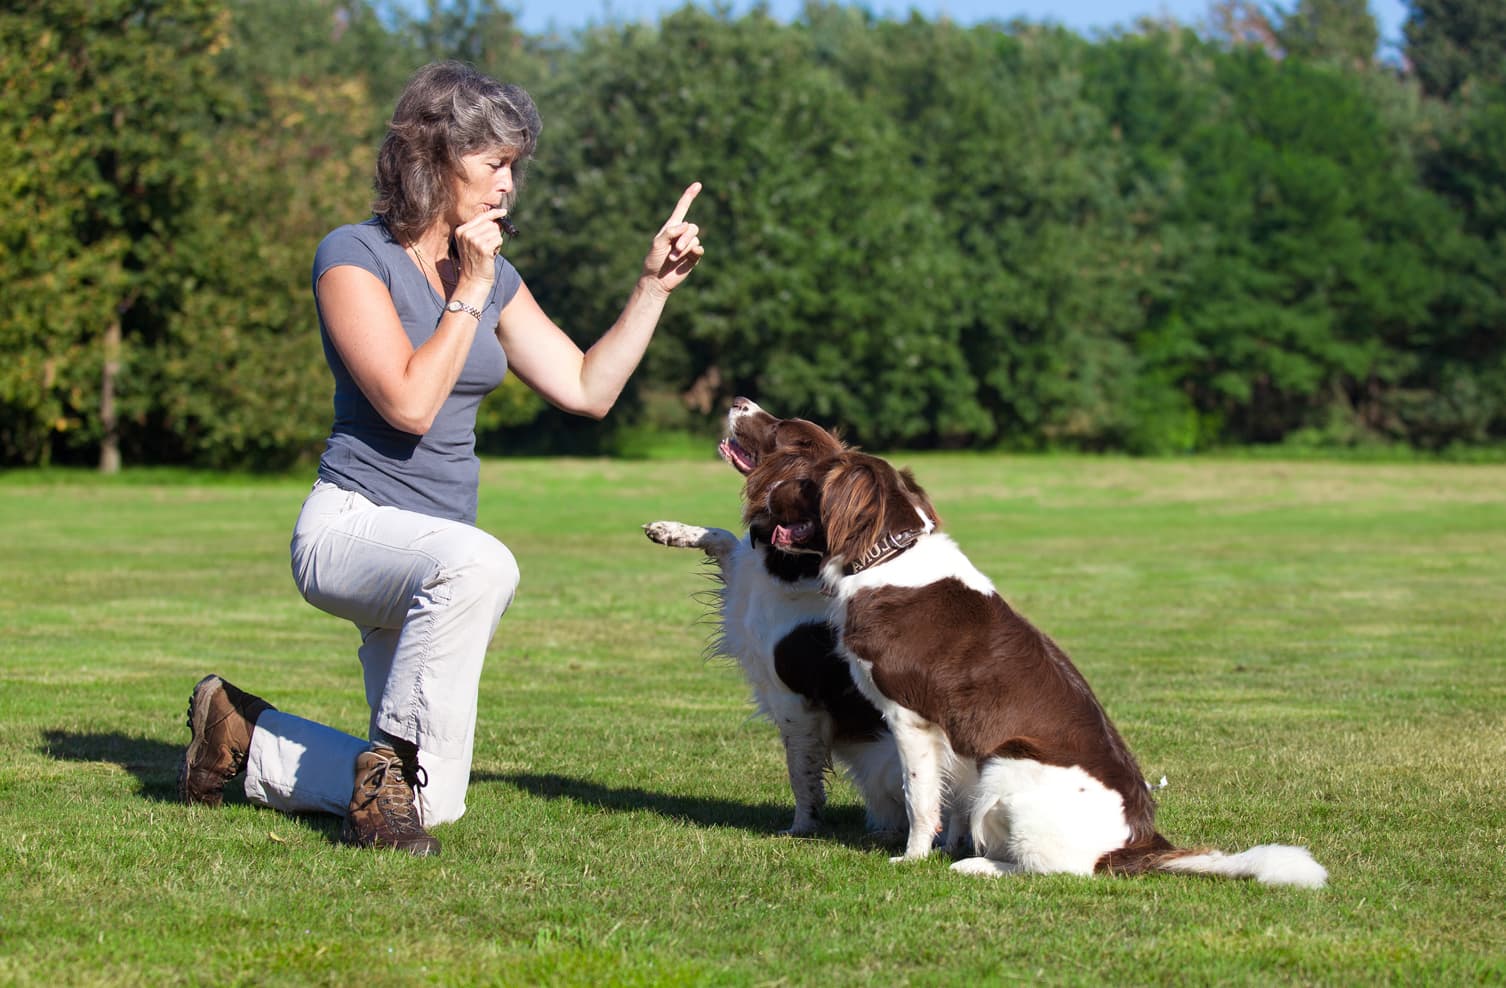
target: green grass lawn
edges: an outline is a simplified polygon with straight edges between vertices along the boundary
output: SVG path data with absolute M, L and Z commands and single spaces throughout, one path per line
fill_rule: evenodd
M 862 838 L 862 810 L 847 783 L 835 783 L 827 833 L 813 840 L 778 839 L 792 807 L 776 732 L 753 719 L 735 666 L 701 658 L 708 629 L 695 595 L 709 587 L 697 554 L 649 544 L 639 525 L 662 518 L 736 528 L 738 477 L 709 455 L 689 462 L 491 461 L 484 466 L 480 522 L 514 549 L 524 571 L 522 590 L 490 648 L 467 817 L 437 830 L 444 855 L 427 861 L 336 846 L 333 818 L 289 818 L 233 798 L 218 812 L 174 802 L 186 699 L 197 678 L 213 670 L 288 710 L 358 732 L 366 723 L 352 627 L 303 603 L 288 574 L 287 539 L 308 479 L 234 480 L 145 471 L 106 482 L 85 474 L 17 472 L 0 477 L 0 559 L 9 589 L 0 599 L 0 984 L 963 984 L 1502 984 L 1506 964 L 1506 466 L 906 455 L 954 536 L 1009 599 L 1071 652 L 1160 791 L 1160 829 L 1176 842 L 1237 850 L 1268 841 L 1308 845 L 1330 872 L 1329 888 L 1315 892 L 1189 877 L 972 879 L 950 873 L 943 858 L 898 867 Z

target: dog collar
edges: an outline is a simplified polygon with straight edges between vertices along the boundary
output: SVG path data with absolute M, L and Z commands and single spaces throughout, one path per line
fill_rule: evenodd
M 865 553 L 861 558 L 850 563 L 844 568 L 844 575 L 854 575 L 866 569 L 887 561 L 901 554 L 913 546 L 919 539 L 929 531 L 929 526 L 924 529 L 912 529 L 900 533 L 887 535 Z

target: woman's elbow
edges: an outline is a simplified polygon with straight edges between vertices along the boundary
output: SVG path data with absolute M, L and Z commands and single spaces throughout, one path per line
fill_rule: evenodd
M 604 400 L 591 398 L 585 395 L 579 395 L 567 399 L 556 395 L 551 402 L 556 407 L 569 414 L 584 417 L 596 421 L 604 419 L 614 406 L 616 398 Z
M 384 420 L 393 428 L 405 433 L 417 436 L 424 436 L 433 425 L 437 412 L 433 409 L 405 408 L 393 406 L 378 409 Z
M 599 421 L 603 420 L 612 408 L 612 403 L 601 405 L 594 405 L 585 407 L 577 411 L 577 414 L 595 421 Z

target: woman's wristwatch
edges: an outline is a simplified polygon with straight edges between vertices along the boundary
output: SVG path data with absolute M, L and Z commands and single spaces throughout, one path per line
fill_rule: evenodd
M 451 299 L 444 307 L 446 312 L 465 312 L 471 315 L 480 321 L 482 317 L 482 311 L 471 305 L 458 299 Z

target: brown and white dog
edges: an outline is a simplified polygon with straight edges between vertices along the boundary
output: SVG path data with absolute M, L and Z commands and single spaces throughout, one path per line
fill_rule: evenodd
M 823 548 L 822 573 L 839 647 L 859 687 L 881 712 L 893 733 L 903 767 L 909 832 L 902 861 L 929 855 L 947 803 L 953 818 L 946 843 L 956 851 L 969 831 L 975 855 L 955 862 L 952 869 L 969 874 L 1190 872 L 1304 887 L 1322 887 L 1327 874 L 1305 848 L 1267 844 L 1236 854 L 1178 849 L 1155 830 L 1153 802 L 1141 769 L 1083 677 L 1059 645 L 1011 608 L 940 526 L 934 508 L 909 474 L 867 454 L 808 443 L 808 454 L 786 456 L 779 484 L 761 487 L 776 543 L 793 537 Z M 793 428 L 787 421 L 764 425 L 778 431 Z
M 819 574 L 822 547 L 809 541 L 816 526 L 797 531 L 772 525 L 766 509 L 769 489 L 782 485 L 788 465 L 841 453 L 846 447 L 828 431 L 803 420 L 778 420 L 747 399 L 738 398 L 729 411 L 727 437 L 718 445 L 722 458 L 746 477 L 744 488 L 746 534 L 740 538 L 728 530 L 661 521 L 643 526 L 650 539 L 666 546 L 700 548 L 717 564 L 720 586 L 715 594 L 720 627 L 710 651 L 735 659 L 751 687 L 757 710 L 777 726 L 784 748 L 789 779 L 795 801 L 794 818 L 786 834 L 800 836 L 816 832 L 826 799 L 825 771 L 835 760 L 864 797 L 868 829 L 877 835 L 898 836 L 906 831 L 906 819 L 900 762 L 893 738 L 878 711 L 855 686 L 846 661 L 835 652 L 836 632 L 826 619 L 831 599 L 823 594 Z

